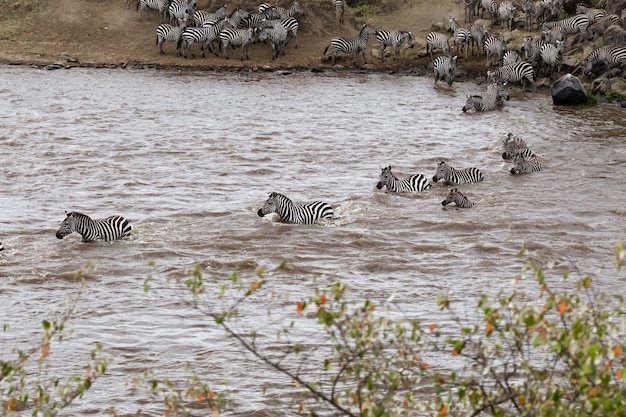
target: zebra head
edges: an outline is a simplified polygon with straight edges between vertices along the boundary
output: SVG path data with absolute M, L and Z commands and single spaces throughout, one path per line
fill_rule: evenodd
M 449 176 L 451 170 L 450 168 L 445 161 L 442 161 L 438 164 L 435 175 L 433 177 L 433 181 L 436 182 Z
M 56 237 L 59 239 L 63 239 L 66 236 L 72 233 L 76 230 L 76 225 L 78 217 L 83 215 L 76 212 L 66 212 L 66 218 L 61 224 L 59 228 L 56 233 Z
M 463 113 L 474 108 L 476 102 L 480 102 L 482 100 L 482 96 L 476 95 L 469 95 L 465 96 L 467 97 L 466 101 L 462 109 Z
M 458 197 L 461 193 L 456 189 L 458 188 L 453 188 L 442 202 L 442 205 L 445 206 L 456 201 Z
M 389 167 L 381 168 L 381 172 L 379 181 L 376 186 L 379 190 L 381 189 L 390 182 L 395 179 L 396 179 L 394 175 L 392 174 L 391 170 L 391 166 L 387 166 Z
M 260 218 L 264 216 L 278 211 L 279 207 L 279 203 L 278 200 L 281 195 L 275 192 L 271 192 L 268 198 L 261 209 L 259 209 L 257 213 Z

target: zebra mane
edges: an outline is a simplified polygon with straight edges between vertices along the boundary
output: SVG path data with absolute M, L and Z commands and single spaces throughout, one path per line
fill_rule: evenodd
M 67 212 L 69 211 L 65 211 L 66 217 L 68 217 L 72 215 L 79 217 L 89 218 L 91 217 L 87 215 L 79 212 L 73 211 Z

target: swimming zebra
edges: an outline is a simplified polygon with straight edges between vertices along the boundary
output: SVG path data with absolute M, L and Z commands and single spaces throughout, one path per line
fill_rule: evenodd
M 479 169 L 474 167 L 466 168 L 458 170 L 449 165 L 444 161 L 440 161 L 432 181 L 437 182 L 440 180 L 453 184 L 477 183 L 483 180 L 483 175 Z
M 274 6 L 267 3 L 264 3 L 258 6 L 259 13 L 265 14 L 268 19 L 283 19 L 289 17 L 293 17 L 297 15 L 304 15 L 304 10 L 300 4 L 296 0 L 287 8 L 283 8 Z
M 433 58 L 433 51 L 437 49 L 442 49 L 445 55 L 450 56 L 451 54 L 451 49 L 447 35 L 437 32 L 432 31 L 428 34 L 426 38 L 426 52 L 430 54 L 431 61 Z
M 380 45 L 381 51 L 381 59 L 384 63 L 385 59 L 385 48 L 388 46 L 392 46 L 394 50 L 394 62 L 399 57 L 401 45 L 405 42 L 409 48 L 414 48 L 414 41 L 411 32 L 401 31 L 382 30 L 376 32 L 376 38 Z
M 453 188 L 442 202 L 442 205 L 445 206 L 449 204 L 454 203 L 456 207 L 463 208 L 473 208 L 473 203 L 464 195 L 456 188 Z
M 335 14 L 337 18 L 339 23 L 342 24 L 344 23 L 344 16 L 346 5 L 346 4 L 345 0 L 333 0 L 333 2 L 335 9 Z
M 505 0 L 498 6 L 498 14 L 501 20 L 501 28 L 505 28 L 505 23 L 508 31 L 511 31 L 512 29 L 515 13 L 517 9 L 510 0 Z
M 488 36 L 484 42 L 485 53 L 488 61 L 488 67 L 491 67 L 493 64 L 492 59 L 493 55 L 498 57 L 496 64 L 500 64 L 503 57 L 507 49 L 507 45 L 508 41 L 501 38 L 497 38 L 492 36 Z
M 66 217 L 55 234 L 58 239 L 62 239 L 66 236 L 74 232 L 80 233 L 84 241 L 91 241 L 98 240 L 109 241 L 121 239 L 130 236 L 132 227 L 128 220 L 120 216 L 112 216 L 102 219 L 95 220 L 84 214 L 76 212 L 66 212 Z
M 592 51 L 582 62 L 586 62 L 584 74 L 589 75 L 593 70 L 595 64 L 601 61 L 606 61 L 610 67 L 620 66 L 626 66 L 626 46 L 620 46 L 606 45 Z
M 226 4 L 224 4 L 218 8 L 215 12 L 211 13 L 207 11 L 203 10 L 196 10 L 193 15 L 193 20 L 194 26 L 199 27 L 204 23 L 210 21 L 216 21 L 220 19 L 229 15 Z
M 501 139 L 502 154 L 502 158 L 506 160 L 512 159 L 513 155 L 524 152 L 530 151 L 526 143 L 523 138 L 519 136 L 509 132 L 505 137 Z M 532 155 L 532 152 L 529 154 Z
M 468 52 L 472 39 L 471 30 L 460 26 L 455 18 L 449 17 L 450 25 L 450 29 L 453 33 L 455 46 L 456 46 L 456 53 L 458 57 L 459 51 L 459 46 L 465 53 L 465 59 L 466 61 L 468 56 Z
M 431 188 L 432 186 L 428 180 L 427 177 L 421 174 L 415 174 L 399 180 L 391 171 L 391 166 L 389 166 L 381 169 L 381 173 L 379 181 L 376 186 L 379 190 L 385 187 L 391 192 L 420 192 Z
M 534 88 L 535 84 L 534 71 L 532 65 L 526 61 L 512 65 L 504 66 L 494 71 L 488 71 L 487 73 L 488 83 L 499 82 L 506 83 L 513 82 L 521 82 L 524 87 L 528 85 Z
M 136 6 L 136 10 L 138 10 L 139 20 L 141 23 L 142 19 L 142 14 L 148 9 L 153 9 L 159 11 L 160 23 L 167 21 L 167 16 L 169 4 L 170 0 L 139 0 Z
M 440 79 L 445 79 L 448 85 L 448 86 L 452 86 L 456 72 L 456 66 L 457 56 L 452 57 L 444 56 L 440 56 L 435 58 L 433 62 L 433 68 L 435 76 L 435 86 Z
M 279 24 L 279 25 L 272 27 L 266 27 L 261 30 L 259 34 L 259 41 L 263 42 L 264 41 L 269 40 L 271 44 L 272 48 L 272 60 L 276 59 L 281 52 L 284 56 L 284 52 L 285 46 L 287 39 L 287 31 L 285 27 Z
M 512 155 L 509 161 L 514 165 L 510 170 L 511 175 L 515 175 L 524 173 L 537 172 L 542 170 L 542 165 L 538 158 L 528 150 L 526 150 L 527 152 L 522 151 L 522 152 Z
M 181 56 L 180 48 L 178 42 L 182 34 L 186 27 L 184 26 L 173 26 L 169 24 L 160 24 L 157 28 L 156 35 L 156 43 L 159 47 L 159 52 L 161 55 L 164 54 L 163 47 L 163 43 L 166 41 L 172 42 L 176 42 L 177 46 L 176 51 L 176 56 Z
M 179 26 L 187 26 L 193 18 L 193 16 L 197 8 L 196 0 L 172 0 L 169 6 L 168 11 L 170 18 L 170 24 L 177 22 Z
M 221 41 L 223 50 L 224 58 L 228 59 L 227 50 L 229 46 L 242 46 L 242 53 L 241 60 L 249 59 L 248 50 L 250 44 L 254 42 L 256 33 L 259 31 L 254 28 L 241 29 L 231 28 L 225 28 L 218 34 Z
M 282 221 L 299 224 L 313 224 L 322 219 L 329 219 L 333 217 L 333 209 L 329 204 L 319 201 L 303 204 L 298 204 L 294 203 L 288 197 L 272 191 L 262 208 L 258 210 L 257 214 L 261 217 L 271 213 L 277 213 Z
M 480 52 L 482 47 L 484 52 L 484 43 L 487 36 L 487 29 L 480 24 L 475 22 L 470 28 L 471 40 L 471 51 L 472 57 L 474 54 L 474 45 L 476 45 L 477 51 L 477 57 L 480 58 Z
M 288 37 L 285 43 L 286 46 L 289 43 L 290 39 L 294 39 L 294 49 L 298 49 L 297 35 L 299 24 L 296 18 L 292 17 L 281 19 L 265 20 L 262 26 L 265 27 L 276 27 L 279 25 L 283 26 L 286 29 Z
M 468 95 L 466 102 L 461 111 L 466 112 L 473 109 L 476 111 L 489 111 L 494 110 L 499 106 L 510 99 L 510 98 L 504 84 L 494 83 L 490 83 L 487 87 L 486 92 L 482 95 Z
M 330 44 L 325 49 L 323 54 L 324 56 L 330 47 L 332 50 L 332 65 L 335 65 L 337 52 L 342 52 L 350 54 L 354 53 L 354 65 L 357 66 L 357 57 L 360 52 L 362 54 L 364 63 L 366 63 L 365 52 L 369 36 L 375 34 L 376 32 L 373 28 L 366 24 L 364 24 L 357 38 L 348 38 L 336 37 L 332 38 Z
M 578 14 L 571 17 L 556 21 L 546 22 L 542 23 L 542 31 L 547 30 L 555 26 L 559 26 L 562 30 L 564 35 L 575 34 L 579 32 L 586 38 L 586 32 L 591 23 L 591 19 L 586 15 L 582 14 Z
M 556 46 L 549 43 L 542 46 L 540 53 L 542 59 L 544 70 L 544 74 L 546 73 L 549 66 L 550 70 L 550 73 L 554 73 L 556 67 L 557 73 L 561 73 L 561 68 L 563 61 L 563 41 L 558 41 Z

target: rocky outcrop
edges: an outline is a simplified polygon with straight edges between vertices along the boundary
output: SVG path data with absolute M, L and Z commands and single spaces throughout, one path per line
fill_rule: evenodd
M 552 84 L 551 90 L 553 102 L 554 105 L 566 105 L 564 106 L 580 105 L 586 103 L 587 99 L 587 93 L 581 81 L 575 76 L 568 73 L 564 75 Z

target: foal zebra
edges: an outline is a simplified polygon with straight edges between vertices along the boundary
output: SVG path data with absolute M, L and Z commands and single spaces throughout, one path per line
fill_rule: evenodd
M 421 174 L 414 174 L 402 179 L 397 179 L 391 171 L 391 166 L 380 169 L 382 170 L 379 181 L 376 186 L 379 190 L 385 187 L 391 192 L 420 192 L 431 188 L 432 186 L 426 177 Z
M 502 105 L 504 101 L 508 101 L 510 98 L 504 87 L 504 84 L 494 83 L 490 83 L 487 88 L 486 93 L 482 95 L 468 95 L 466 102 L 462 109 L 463 113 L 473 109 L 476 111 L 488 111 L 495 110 L 496 106 Z
M 456 207 L 463 208 L 473 208 L 473 203 L 464 195 L 456 188 L 453 188 L 442 202 L 442 205 L 445 206 L 449 204 L 454 203 Z
M 121 239 L 130 236 L 132 227 L 128 220 L 120 216 L 113 216 L 102 219 L 95 220 L 84 214 L 76 212 L 66 212 L 66 217 L 55 234 L 58 239 L 62 239 L 75 231 L 81 235 L 84 241 L 91 241 L 98 240 L 109 241 Z
M 298 204 L 294 203 L 288 197 L 272 191 L 262 208 L 258 210 L 257 214 L 261 217 L 271 213 L 277 213 L 282 221 L 299 224 L 313 224 L 322 219 L 329 219 L 333 217 L 333 209 L 329 204 L 319 201 L 303 204 Z
M 337 52 L 342 52 L 350 54 L 354 53 L 354 65 L 357 66 L 357 58 L 359 53 L 362 54 L 364 63 L 366 63 L 365 52 L 369 36 L 375 34 L 376 32 L 373 28 L 366 24 L 362 28 L 357 38 L 349 38 L 336 37 L 332 38 L 330 44 L 325 49 L 323 55 L 325 55 L 329 48 L 332 48 L 332 65 L 335 65 Z
M 380 45 L 381 51 L 381 59 L 384 63 L 385 59 L 385 48 L 388 46 L 392 46 L 394 50 L 394 62 L 399 57 L 401 45 L 405 42 L 409 48 L 414 48 L 414 41 L 411 32 L 401 31 L 382 30 L 376 32 L 376 37 Z
M 458 170 L 448 165 L 445 161 L 441 161 L 438 165 L 435 175 L 433 177 L 433 182 L 437 182 L 440 180 L 453 184 L 477 183 L 483 180 L 483 175 L 479 169 L 474 167 L 466 168 Z

